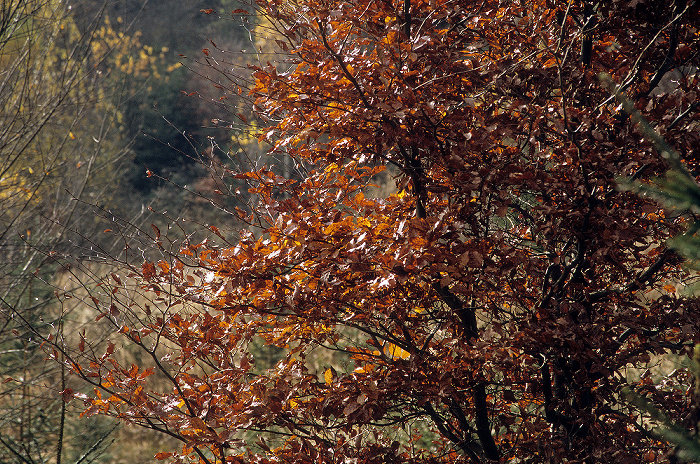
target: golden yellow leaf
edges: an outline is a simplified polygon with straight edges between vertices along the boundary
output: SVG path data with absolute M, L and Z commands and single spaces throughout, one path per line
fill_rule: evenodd
M 394 344 L 388 342 L 384 347 L 384 354 L 391 357 L 393 359 L 406 359 L 410 357 L 410 353 Z

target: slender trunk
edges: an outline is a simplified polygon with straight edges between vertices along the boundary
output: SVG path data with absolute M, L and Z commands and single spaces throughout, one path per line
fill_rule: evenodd
M 65 401 L 61 400 L 60 418 L 56 448 L 56 464 L 61 464 L 62 454 L 62 446 L 64 434 L 65 422 L 66 405 Z M 61 354 L 60 372 L 61 384 L 61 391 L 63 392 L 66 388 L 66 381 L 64 359 L 63 354 Z M 62 321 L 59 321 L 61 334 L 61 340 L 63 335 L 63 326 Z

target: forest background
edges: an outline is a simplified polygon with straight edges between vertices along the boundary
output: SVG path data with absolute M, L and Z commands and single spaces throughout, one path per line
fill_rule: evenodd
M 116 462 L 149 463 L 167 438 L 118 424 L 106 418 L 79 419 L 80 408 L 65 405 L 59 393 L 65 388 L 66 374 L 58 364 L 49 363 L 32 330 L 48 333 L 59 329 L 71 338 L 90 318 L 79 304 L 57 300 L 57 290 L 72 292 L 77 282 L 106 272 L 103 262 L 107 256 L 122 256 L 123 243 L 105 230 L 113 228 L 116 218 L 130 225 L 130 244 L 138 242 L 137 228 L 157 225 L 166 229 L 172 218 L 181 218 L 179 237 L 201 230 L 201 224 L 218 219 L 205 198 L 216 188 L 206 168 L 213 160 L 200 157 L 215 145 L 251 150 L 251 158 L 260 154 L 257 142 L 252 143 L 250 127 L 218 129 L 216 119 L 222 117 L 221 105 L 205 101 L 208 84 L 197 63 L 212 40 L 244 56 L 255 49 L 255 23 L 229 14 L 239 6 L 236 1 L 107 1 L 17 0 L 0 4 L 0 265 L 0 373 L 4 382 L 0 388 L 0 462 Z M 218 20 L 203 10 L 215 7 L 224 19 Z

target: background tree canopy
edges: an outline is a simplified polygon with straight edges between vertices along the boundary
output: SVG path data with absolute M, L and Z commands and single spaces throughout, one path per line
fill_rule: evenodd
M 185 50 L 180 43 L 154 43 L 173 34 L 163 14 L 144 17 L 137 7 L 127 15 L 117 3 L 16 0 L 0 4 L 0 379 L 0 461 L 4 463 L 75 462 L 150 462 L 154 452 L 148 446 L 162 446 L 160 439 L 147 438 L 140 432 L 139 446 L 132 449 L 109 447 L 117 435 L 122 440 L 129 435 L 101 417 L 79 422 L 77 408 L 65 404 L 57 393 L 72 384 L 60 365 L 46 362 L 46 353 L 40 346 L 42 336 L 72 337 L 86 320 L 85 307 L 76 299 L 62 298 L 76 290 L 76 279 L 87 285 L 107 254 L 119 256 L 124 243 L 103 232 L 117 216 L 137 228 L 148 215 L 145 205 L 158 203 L 157 183 L 143 186 L 146 164 L 166 174 L 182 172 L 191 160 L 166 146 L 182 144 L 181 133 L 170 134 L 156 124 L 166 119 L 193 133 L 204 125 L 202 108 L 190 111 L 183 102 L 190 103 L 180 92 L 195 75 L 181 66 L 179 54 L 201 49 L 205 35 L 235 30 L 232 22 L 217 25 L 218 29 L 190 28 L 175 37 L 189 41 Z M 206 21 L 197 9 L 177 19 Z M 170 196 L 169 205 L 180 213 L 186 208 Z M 204 170 L 190 169 L 186 182 L 198 178 Z M 143 142 L 158 138 L 158 152 Z M 162 96 L 164 101 L 157 114 L 152 108 Z M 170 2 L 169 14 L 178 9 L 177 2 Z M 197 155 L 189 143 L 186 150 Z

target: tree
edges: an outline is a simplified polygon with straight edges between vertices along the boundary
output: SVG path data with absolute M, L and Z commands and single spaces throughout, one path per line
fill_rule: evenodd
M 222 244 L 184 242 L 176 254 L 166 236 L 154 228 L 154 247 L 163 257 L 133 269 L 131 277 L 114 275 L 104 301 L 93 300 L 101 320 L 151 359 L 141 366 L 117 358 L 114 341 L 101 348 L 88 335 L 74 348 L 55 346 L 55 357 L 66 356 L 73 373 L 94 385 L 94 396 L 76 395 L 87 404 L 86 414 L 108 414 L 179 438 L 184 448 L 157 457 L 204 462 L 646 462 L 663 459 L 668 449 L 619 393 L 624 387 L 646 394 L 676 422 L 693 415 L 691 374 L 681 369 L 672 374 L 674 387 L 652 382 L 653 365 L 665 352 L 688 353 L 698 341 L 698 301 L 677 291 L 694 279 L 665 241 L 686 229 L 690 215 L 661 209 L 650 199 L 616 188 L 621 176 L 643 182 L 667 170 L 667 160 L 635 126 L 598 76 L 605 71 L 677 150 L 691 173 L 698 167 L 697 94 L 700 14 L 696 2 L 676 1 L 662 10 L 657 2 L 443 0 L 288 2 L 258 1 L 260 10 L 281 35 L 278 44 L 287 55 L 286 68 L 257 66 L 249 91 L 259 115 L 268 121 L 259 138 L 270 143 L 270 154 L 293 158 L 299 178 L 286 178 L 266 166 L 227 175 L 248 182 L 253 201 L 230 211 L 251 226 L 235 240 L 210 227 Z M 285 351 L 270 369 L 257 366 L 248 347 L 257 342 Z M 396 192 L 372 197 L 372 181 L 388 165 L 396 175 Z M 152 303 L 139 305 L 134 293 L 151 294 Z M 219 85 L 226 96 L 236 96 L 241 84 L 230 87 Z M 156 373 L 168 386 L 148 381 Z M 628 371 L 650 367 L 637 376 Z M 256 432 L 256 441 L 241 431 Z

